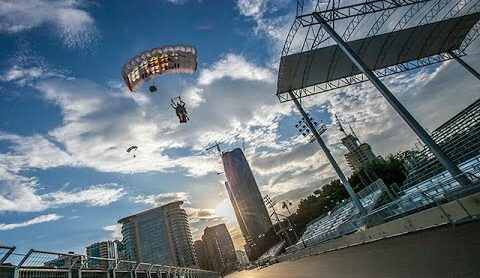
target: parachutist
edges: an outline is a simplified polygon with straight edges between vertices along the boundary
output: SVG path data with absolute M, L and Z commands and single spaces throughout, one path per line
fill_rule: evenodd
M 132 152 L 133 150 L 134 152 L 139 148 L 136 146 L 132 146 L 130 147 L 125 151 L 128 153 Z M 134 153 L 133 155 L 134 159 L 136 156 Z
M 177 117 L 179 118 L 180 123 L 185 123 L 189 120 L 187 111 L 185 107 L 185 103 L 180 99 L 182 98 L 178 97 L 177 98 L 171 99 L 171 107 L 175 109 Z M 173 100 L 176 99 L 179 98 L 177 99 L 180 101 L 176 102 Z

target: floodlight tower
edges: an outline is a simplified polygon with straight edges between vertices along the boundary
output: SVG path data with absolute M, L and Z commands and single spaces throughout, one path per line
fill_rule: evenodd
M 316 140 L 314 135 L 309 132 L 311 132 L 304 118 L 302 118 L 295 126 L 295 127 L 303 137 L 308 138 L 308 142 L 310 143 L 315 141 Z M 316 131 L 321 135 L 322 134 L 327 130 L 326 125 L 321 122 L 320 123 L 320 124 L 316 121 L 307 113 L 310 122 L 312 122 L 315 127 Z
M 439 161 L 461 185 L 470 184 L 469 180 L 384 84 L 379 78 L 397 73 L 430 65 L 454 58 L 475 76 L 480 79 L 479 73 L 463 61 L 460 57 L 466 55 L 465 50 L 480 34 L 480 1 L 470 0 L 399 0 L 395 1 L 383 0 L 359 1 L 342 5 L 339 0 L 319 1 L 312 11 L 304 12 L 303 0 L 297 6 L 297 15 L 288 35 L 282 53 L 276 94 L 281 102 L 293 101 L 302 115 L 306 114 L 297 99 L 367 81 L 371 82 Z M 369 32 L 361 32 L 362 37 L 351 40 L 358 26 L 370 26 Z M 323 140 L 319 136 L 314 136 L 325 151 Z M 292 45 L 301 45 L 300 51 L 292 50 Z M 342 180 L 341 171 L 337 170 L 338 165 L 332 164 Z M 345 26 L 342 34 L 334 27 Z M 376 18 L 371 22 L 361 22 L 366 18 Z M 295 38 L 304 43 L 294 44 Z M 343 25 L 335 23 L 343 20 Z M 439 20 L 439 14 L 444 16 Z M 297 32 L 301 29 L 306 32 Z
M 286 242 L 284 243 L 288 246 L 292 245 L 293 243 L 292 239 L 290 238 L 289 231 L 294 231 L 288 218 L 285 219 L 287 219 L 288 227 L 285 227 L 283 222 L 280 220 L 279 215 L 275 209 L 276 201 L 269 196 L 270 195 L 265 195 L 263 199 L 266 206 L 267 205 L 273 211 L 270 217 L 274 216 L 280 228 L 280 230 L 276 231 L 277 235 L 284 238 Z
M 360 214 L 365 214 L 366 211 L 357 195 L 354 191 L 338 164 L 331 153 L 329 149 L 321 137 L 316 127 L 309 116 L 305 111 L 301 105 L 298 100 L 290 90 L 291 98 L 300 112 L 303 118 L 303 120 L 319 144 L 322 150 L 325 154 L 327 158 L 337 174 L 352 200 L 355 205 L 359 210 Z

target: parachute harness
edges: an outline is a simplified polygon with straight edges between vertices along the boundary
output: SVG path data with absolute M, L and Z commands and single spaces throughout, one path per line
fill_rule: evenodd
M 172 98 L 171 101 L 171 107 L 175 109 L 177 117 L 179 118 L 180 123 L 185 123 L 189 120 L 187 111 L 185 107 L 185 103 L 181 98 L 179 95 L 178 97 Z

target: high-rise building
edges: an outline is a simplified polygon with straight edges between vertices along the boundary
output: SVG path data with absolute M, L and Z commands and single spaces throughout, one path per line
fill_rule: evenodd
M 90 245 L 86 247 L 86 253 L 88 258 L 95 257 L 95 258 L 89 260 L 89 267 L 96 268 L 106 269 L 109 265 L 113 265 L 113 263 L 107 259 L 114 259 L 118 258 L 117 251 L 117 243 L 114 241 L 103 241 L 101 242 L 97 242 Z M 94 259 L 96 258 L 102 258 L 108 260 Z
M 199 265 L 200 269 L 209 270 L 209 266 L 208 259 L 206 251 L 205 246 L 202 240 L 197 240 L 194 242 L 194 246 L 197 257 L 198 263 L 198 267 Z
M 358 172 L 362 169 L 363 166 L 371 161 L 378 159 L 373 152 L 371 146 L 366 143 L 360 143 L 358 138 L 350 127 L 351 131 L 351 134 L 348 134 L 344 129 L 341 123 L 335 114 L 340 130 L 346 136 L 342 140 L 342 144 L 347 148 L 349 152 L 345 156 L 346 160 L 353 171 Z
M 159 264 L 186 267 L 197 265 L 197 261 L 192 238 L 186 212 L 180 207 L 183 203 L 182 201 L 174 202 L 133 215 L 124 218 L 118 221 L 122 226 L 123 241 L 125 248 L 125 253 L 130 260 Z
M 237 267 L 237 260 L 234 245 L 231 237 L 225 225 L 226 224 L 221 224 L 211 227 L 205 227 L 204 233 L 202 237 L 202 241 L 204 246 L 207 257 L 208 262 L 209 270 L 217 271 L 221 273 L 227 273 L 233 270 Z
M 457 165 L 463 164 L 461 171 L 463 167 L 470 167 L 468 161 L 480 156 L 480 99 L 476 99 L 473 103 L 431 132 L 431 137 L 443 150 L 452 160 Z M 405 164 L 407 172 L 407 178 L 403 185 L 407 188 L 427 180 L 446 171 L 443 166 L 433 155 L 427 146 L 423 146 L 419 151 L 412 151 Z
M 222 158 L 226 177 L 228 181 L 226 188 L 230 199 L 239 225 L 243 236 L 246 242 L 245 248 L 250 260 L 254 260 L 260 256 L 269 246 L 265 247 L 260 243 L 266 232 L 272 229 L 272 223 L 266 208 L 254 177 L 249 165 L 241 149 L 238 148 L 228 152 L 223 153 Z
M 238 264 L 240 267 L 244 267 L 248 265 L 249 263 L 249 261 L 246 252 L 242 250 L 236 250 L 235 253 L 237 257 Z

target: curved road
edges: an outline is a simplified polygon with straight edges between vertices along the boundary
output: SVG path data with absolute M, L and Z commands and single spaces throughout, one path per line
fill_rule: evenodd
M 332 278 L 367 277 L 433 277 L 437 278 L 444 277 L 480 277 L 480 220 L 462 225 L 452 226 L 424 231 L 353 247 L 309 257 L 294 261 L 279 263 L 259 270 L 255 269 L 233 273 L 226 277 L 230 278 L 260 278 L 323 277 Z

